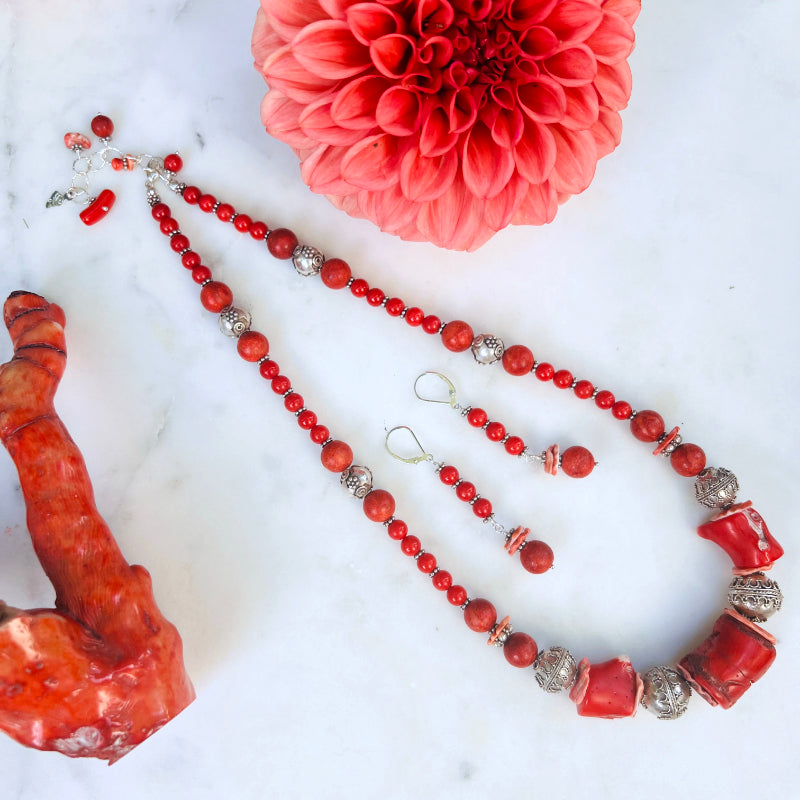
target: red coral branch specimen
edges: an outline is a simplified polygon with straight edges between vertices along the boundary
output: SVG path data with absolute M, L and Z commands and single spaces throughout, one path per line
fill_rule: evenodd
M 0 367 L 0 437 L 18 469 L 33 547 L 56 592 L 55 609 L 19 610 L 0 601 L 0 728 L 23 745 L 77 757 L 96 757 L 113 763 L 168 722 L 194 700 L 194 690 L 184 668 L 181 639 L 175 627 L 163 617 L 154 600 L 149 573 L 143 567 L 126 563 L 109 529 L 95 507 L 92 487 L 82 456 L 54 409 L 53 398 L 66 364 L 63 310 L 39 296 L 28 292 L 13 292 L 4 305 L 4 318 L 15 350 L 12 360 Z

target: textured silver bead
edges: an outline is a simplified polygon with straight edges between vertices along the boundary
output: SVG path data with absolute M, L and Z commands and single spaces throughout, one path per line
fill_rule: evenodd
M 484 365 L 492 364 L 502 358 L 504 351 L 504 343 L 500 338 L 489 334 L 479 334 L 474 339 L 471 348 L 472 353 L 477 363 Z
M 293 264 L 297 272 L 302 276 L 308 277 L 313 276 L 319 273 L 324 261 L 324 255 L 319 250 L 312 246 L 298 244 L 293 251 L 292 258 Z
M 359 465 L 351 465 L 342 474 L 340 480 L 341 485 L 354 497 L 358 499 L 362 499 L 369 493 L 372 488 L 373 478 L 371 471 L 367 467 Z
M 250 328 L 251 322 L 251 316 L 246 310 L 231 306 L 220 313 L 219 323 L 221 332 L 227 336 L 232 337 L 239 337 Z
M 569 688 L 575 681 L 577 670 L 576 660 L 565 647 L 555 646 L 542 651 L 538 654 L 533 666 L 536 679 L 538 684 L 545 692 L 556 693 Z
M 738 481 L 735 475 L 727 469 L 715 467 L 708 467 L 698 474 L 695 484 L 696 500 L 708 508 L 725 508 L 734 502 L 739 489 Z
M 677 719 L 685 713 L 691 694 L 691 689 L 687 681 L 672 667 L 664 666 L 657 666 L 649 669 L 642 676 L 643 685 L 642 706 L 662 720 L 670 720 Z
M 735 576 L 729 586 L 728 601 L 732 608 L 741 615 L 758 622 L 764 622 L 782 607 L 783 596 L 777 582 L 760 572 L 747 575 Z

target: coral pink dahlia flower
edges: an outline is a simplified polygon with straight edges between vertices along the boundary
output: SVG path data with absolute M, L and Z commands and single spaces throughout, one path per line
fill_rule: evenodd
M 589 186 L 598 160 L 619 145 L 621 130 L 619 111 L 628 103 L 632 78 L 626 60 L 634 45 L 633 24 L 640 11 L 641 0 L 295 0 L 261 0 L 251 46 L 257 67 L 270 87 L 260 110 L 267 132 L 291 146 L 300 158 L 303 181 L 351 215 L 370 219 L 382 229 L 408 240 L 426 240 L 451 249 L 474 250 L 507 224 L 542 224 L 553 220 L 559 203 Z

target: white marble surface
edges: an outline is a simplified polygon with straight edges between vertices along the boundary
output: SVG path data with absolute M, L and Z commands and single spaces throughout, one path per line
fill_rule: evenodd
M 1 797 L 8 800 L 59 798 L 484 798 L 490 796 L 629 798 L 792 796 L 800 775 L 797 753 L 798 655 L 796 536 L 798 288 L 798 6 L 792 0 L 647 3 L 637 24 L 633 94 L 619 151 L 601 162 L 592 188 L 568 203 L 548 229 L 509 229 L 471 256 L 398 241 L 335 210 L 303 186 L 293 154 L 263 133 L 257 113 L 263 89 L 248 52 L 256 0 L 169 0 L 159 3 L 32 0 L 0 5 L 2 184 L 0 294 L 25 287 L 45 295 L 67 310 L 70 361 L 56 401 L 93 474 L 98 503 L 129 559 L 149 567 L 162 610 L 179 626 L 199 698 L 187 711 L 114 767 L 28 750 L 0 738 Z M 105 175 L 119 199 L 104 224 L 86 230 L 73 207 L 45 210 L 44 199 L 68 181 L 70 157 L 60 143 L 65 130 L 84 129 L 97 111 L 114 117 L 120 148 L 183 154 L 188 180 L 348 261 L 370 282 L 447 318 L 465 318 L 644 407 L 654 407 L 706 449 L 711 462 L 733 468 L 788 554 L 774 571 L 789 601 L 769 627 L 780 641 L 772 671 L 728 713 L 695 699 L 686 719 L 665 725 L 642 711 L 633 722 L 581 720 L 565 698 L 549 698 L 467 628 L 445 600 L 319 466 L 317 451 L 196 300 L 198 292 L 148 217 L 139 176 Z M 676 659 L 705 636 L 724 601 L 729 564 L 724 554 L 692 533 L 702 516 L 690 488 L 628 435 L 626 426 L 553 389 L 447 355 L 432 339 L 288 269 L 252 243 L 173 199 L 182 228 L 270 339 L 273 354 L 311 406 L 397 496 L 399 512 L 473 596 L 487 596 L 543 646 L 558 643 L 598 661 L 626 651 L 639 669 Z M 529 524 L 556 549 L 556 569 L 539 578 L 526 575 L 426 470 L 393 463 L 381 449 L 385 426 L 412 424 L 431 450 L 459 465 L 494 502 L 501 522 Z M 601 464 L 587 481 L 551 480 L 505 458 L 443 408 L 422 406 L 410 393 L 414 376 L 426 369 L 446 370 L 467 400 L 485 407 L 532 443 L 587 444 Z M 49 605 L 53 594 L 30 549 L 15 470 L 5 455 L 0 460 L 0 596 L 16 605 Z

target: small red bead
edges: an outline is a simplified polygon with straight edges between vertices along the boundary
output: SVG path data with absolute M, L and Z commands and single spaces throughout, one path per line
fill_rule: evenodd
M 415 327 L 421 325 L 424 318 L 424 313 L 419 307 L 411 307 L 406 310 L 405 320 L 410 326 Z
M 297 419 L 299 427 L 304 430 L 311 430 L 317 425 L 317 416 L 315 412 L 307 409 L 298 415 Z
M 421 543 L 417 536 L 411 535 L 406 535 L 401 542 L 401 549 L 403 553 L 409 556 L 415 556 L 421 549 Z
M 485 498 L 479 498 L 473 503 L 472 508 L 475 515 L 481 519 L 485 519 L 491 515 L 492 511 L 492 505 L 490 501 Z
M 304 399 L 300 394 L 292 392 L 284 398 L 284 406 L 288 412 L 295 413 L 301 410 L 304 406 Z
M 385 306 L 387 312 L 390 316 L 397 317 L 401 315 L 405 307 L 403 300 L 395 297 L 388 300 Z
M 212 312 L 219 313 L 232 304 L 233 300 L 233 295 L 231 290 L 225 283 L 215 281 L 206 284 L 201 288 L 200 299 L 203 306 L 208 310 Z
M 535 376 L 542 381 L 548 381 L 552 379 L 555 373 L 555 371 L 552 365 L 548 363 L 540 363 L 534 371 Z
M 579 380 L 574 389 L 575 395 L 581 399 L 590 399 L 594 393 L 594 386 L 589 380 Z
M 194 186 L 187 186 L 184 190 L 182 196 L 185 201 L 190 204 L 196 204 L 199 200 L 202 195 L 201 191 L 198 187 Z
M 257 240 L 263 240 L 267 236 L 268 230 L 268 226 L 264 222 L 256 221 L 251 224 L 249 231 L 251 237 Z
M 512 455 L 519 455 L 525 447 L 524 441 L 519 436 L 510 436 L 506 441 L 504 445 L 506 451 Z
M 538 540 L 532 540 L 525 543 L 519 552 L 520 561 L 524 569 L 533 574 L 542 574 L 551 568 L 554 562 L 554 555 L 552 550 L 545 542 Z
M 438 333 L 441 327 L 441 321 L 436 315 L 427 315 L 422 321 L 422 329 L 427 333 L 432 335 Z
M 271 388 L 276 394 L 283 395 L 291 388 L 291 381 L 285 375 L 279 375 L 271 380 Z
M 218 205 L 216 212 L 216 216 L 223 222 L 228 222 L 234 215 L 235 211 L 232 205 L 225 203 Z
M 420 571 L 426 574 L 430 574 L 435 570 L 437 563 L 436 558 L 430 553 L 424 553 L 417 558 L 417 566 Z
M 632 408 L 630 404 L 625 401 L 617 401 L 611 406 L 612 415 L 619 420 L 626 420 L 632 415 Z
M 387 531 L 390 538 L 398 541 L 403 539 L 407 536 L 408 530 L 407 524 L 403 520 L 395 519 L 387 525 Z
M 351 269 L 348 263 L 341 259 L 333 258 L 324 262 L 320 272 L 320 276 L 323 284 L 329 288 L 337 290 L 345 287 L 352 276 Z
M 177 253 L 181 253 L 190 247 L 189 238 L 182 234 L 175 234 L 170 240 L 170 246 L 173 251 Z
M 650 410 L 645 410 L 640 412 L 631 420 L 630 427 L 632 434 L 637 440 L 650 443 L 658 440 L 665 430 L 665 426 L 663 418 L 657 412 Z
M 510 375 L 517 376 L 521 376 L 528 373 L 532 370 L 534 362 L 534 357 L 532 351 L 523 345 L 513 345 L 505 349 L 502 358 L 502 363 L 503 367 Z
M 503 647 L 504 656 L 509 664 L 515 667 L 522 668 L 526 668 L 532 665 L 536 659 L 538 652 L 538 648 L 534 639 L 527 634 L 522 632 L 513 632 L 508 638 Z
M 246 331 L 237 339 L 237 350 L 240 356 L 246 361 L 253 363 L 258 362 L 268 354 L 269 347 L 267 338 L 261 333 L 254 331 Z
M 473 329 L 465 322 L 457 320 L 449 322 L 445 325 L 441 332 L 442 342 L 446 349 L 452 352 L 462 352 L 470 349 L 474 336 Z
M 439 472 L 439 477 L 441 482 L 446 485 L 452 486 L 458 481 L 459 477 L 458 470 L 453 466 L 448 465 L 443 467 Z
M 486 632 L 490 631 L 497 621 L 497 616 L 496 609 L 490 601 L 479 598 L 473 600 L 469 603 L 464 611 L 464 618 L 465 622 L 470 629 L 476 632 Z
M 438 591 L 445 591 L 450 589 L 452 585 L 452 576 L 448 571 L 440 570 L 432 577 L 432 584 Z
M 330 471 L 337 473 L 341 473 L 351 465 L 353 460 L 353 456 L 352 449 L 344 441 L 334 440 L 323 446 L 321 452 L 321 461 L 324 467 Z
M 267 246 L 270 253 L 275 257 L 279 259 L 287 259 L 291 258 L 294 250 L 298 244 L 297 236 L 290 230 L 285 228 L 279 228 L 271 232 L 267 240 Z
M 573 446 L 566 449 L 561 456 L 561 466 L 564 473 L 573 478 L 582 478 L 587 476 L 594 470 L 595 462 L 592 453 L 587 449 L 581 446 Z
M 686 443 L 678 446 L 670 456 L 670 462 L 673 469 L 680 475 L 686 477 L 692 477 L 697 475 L 705 468 L 706 462 L 706 456 L 703 450 L 698 446 L 690 443 Z
M 170 208 L 164 203 L 158 203 L 153 206 L 151 210 L 151 214 L 153 218 L 160 221 L 165 219 L 170 218 L 171 214 Z
M 465 502 L 471 501 L 476 495 L 475 485 L 467 481 L 461 481 L 456 488 L 456 494 L 459 499 Z
M 486 428 L 486 436 L 492 441 L 498 442 L 505 438 L 506 430 L 502 423 L 496 422 L 491 422 Z
M 567 389 L 572 385 L 574 379 L 572 373 L 567 370 L 558 370 L 553 377 L 553 382 L 558 388 Z
M 208 213 L 212 212 L 217 202 L 215 196 L 208 194 L 203 194 L 199 199 L 198 204 L 200 208 L 203 212 Z
M 266 379 L 271 380 L 280 374 L 279 364 L 272 360 L 263 361 L 259 366 L 259 371 L 262 377 Z
M 193 251 L 188 251 L 182 255 L 181 260 L 183 266 L 188 269 L 194 269 L 194 267 L 199 266 L 201 262 L 199 254 Z
M 329 439 L 330 435 L 329 429 L 325 426 L 320 424 L 315 424 L 310 431 L 310 439 L 316 444 L 321 445 Z
M 367 302 L 370 306 L 377 307 L 381 305 L 385 297 L 384 292 L 378 288 L 372 288 L 367 292 L 366 297 Z
M 182 158 L 177 154 L 168 154 L 164 159 L 164 165 L 166 169 L 172 172 L 179 172 L 183 165 Z
M 192 268 L 192 278 L 197 284 L 202 284 L 211 279 L 212 275 L 211 270 L 206 266 L 202 265 Z
M 365 497 L 363 501 L 363 510 L 368 519 L 375 522 L 384 522 L 393 516 L 395 509 L 395 501 L 392 495 L 386 490 L 376 489 L 369 492 Z
M 600 390 L 595 397 L 595 404 L 600 408 L 606 410 L 612 408 L 616 401 L 613 393 L 607 390 Z
M 104 115 L 96 115 L 91 122 L 91 131 L 97 136 L 101 138 L 106 138 L 112 135 L 114 128 L 112 120 L 108 117 Z
M 363 279 L 354 279 L 350 286 L 350 290 L 353 296 L 360 298 L 365 296 L 369 290 L 369 284 Z
M 474 427 L 479 428 L 486 424 L 488 417 L 487 413 L 482 408 L 471 408 L 467 415 L 467 419 L 469 424 Z
M 467 601 L 467 593 L 464 587 L 456 584 L 451 586 L 447 591 L 447 596 L 448 602 L 455 606 L 461 606 Z
M 165 235 L 170 235 L 179 229 L 178 221 L 173 218 L 168 216 L 161 219 L 159 226 L 160 232 Z
M 234 228 L 238 231 L 243 233 L 247 232 L 251 229 L 252 223 L 252 219 L 246 214 L 238 214 L 234 221 Z

